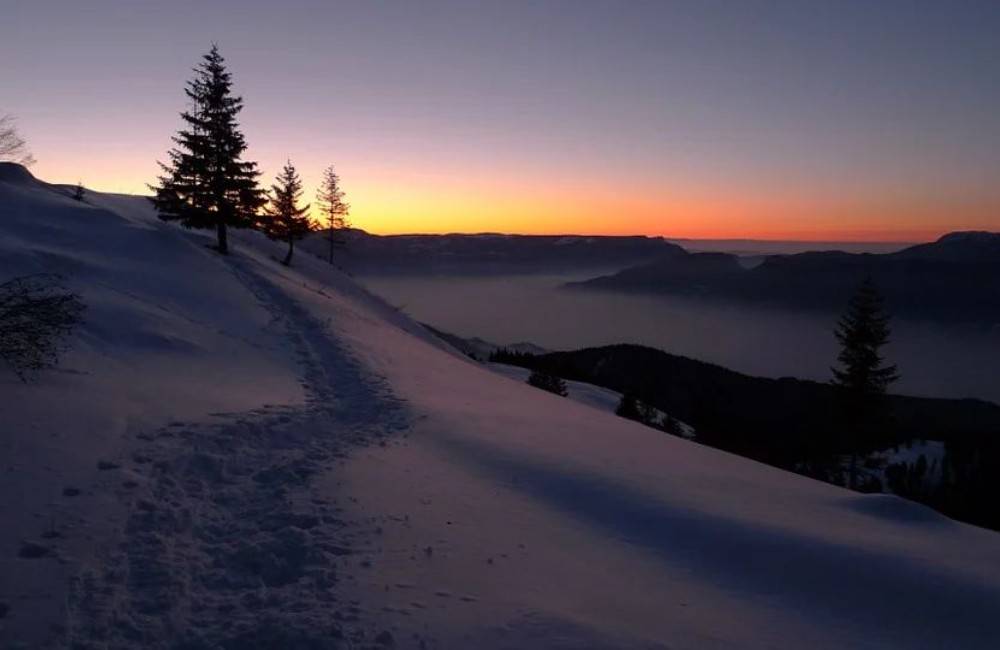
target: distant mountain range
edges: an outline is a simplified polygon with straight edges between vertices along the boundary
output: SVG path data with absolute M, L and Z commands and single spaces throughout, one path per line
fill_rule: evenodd
M 547 354 L 549 351 L 542 347 L 529 342 L 520 342 L 509 344 L 497 344 L 478 337 L 464 338 L 436 328 L 426 323 L 420 323 L 423 327 L 464 354 L 476 360 L 486 362 L 492 354 L 498 350 L 522 354 L 539 355 Z
M 667 251 L 656 260 L 632 266 L 616 273 L 565 285 L 572 289 L 670 294 L 823 311 L 842 309 L 861 280 L 870 274 L 885 295 L 888 308 L 895 314 L 944 321 L 976 321 L 1000 324 L 1000 233 L 978 232 L 956 232 L 944 236 L 935 242 L 911 246 L 895 253 L 878 254 L 831 251 L 769 256 L 760 264 L 751 268 L 741 265 L 737 256 L 725 253 L 690 253 L 681 249 Z
M 375 235 L 353 229 L 344 233 L 344 245 L 334 252 L 340 266 L 355 273 L 389 274 L 398 273 L 461 273 L 465 274 L 532 273 L 573 269 L 618 269 L 655 260 L 665 255 L 684 253 L 682 248 L 659 237 L 631 236 L 552 236 L 484 234 L 406 235 Z M 327 255 L 326 231 L 312 234 L 302 245 L 319 256 Z

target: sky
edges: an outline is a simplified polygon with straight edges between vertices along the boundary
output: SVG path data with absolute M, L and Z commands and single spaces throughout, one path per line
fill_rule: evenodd
M 299 167 L 311 196 L 325 166 L 335 165 L 349 198 L 354 225 L 373 232 L 495 232 L 665 235 L 671 237 L 886 241 L 923 241 L 953 230 L 1000 228 L 1000 2 L 934 1 L 775 0 L 460 2 L 209 1 L 2 0 L 0 15 L 0 113 L 13 113 L 37 160 L 33 173 L 50 182 L 82 182 L 92 189 L 141 193 L 155 177 L 185 108 L 184 83 L 214 41 L 225 57 L 246 105 L 240 119 L 249 144 L 247 157 L 260 163 L 267 186 L 287 159 Z

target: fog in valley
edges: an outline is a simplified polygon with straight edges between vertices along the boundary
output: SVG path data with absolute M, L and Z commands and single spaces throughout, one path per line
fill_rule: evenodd
M 698 301 L 685 298 L 561 290 L 562 283 L 593 277 L 596 273 L 588 271 L 562 275 L 464 276 L 370 276 L 359 278 L 367 287 L 418 320 L 463 337 L 477 336 L 495 343 L 531 342 L 551 350 L 636 342 L 723 366 L 748 374 L 771 377 L 790 376 L 826 381 L 838 350 L 832 331 L 837 316 Z M 899 366 L 902 377 L 894 392 L 931 397 L 976 397 L 1000 403 L 1000 381 L 997 369 L 1000 358 L 1000 326 L 962 326 L 895 320 L 893 338 L 885 354 Z

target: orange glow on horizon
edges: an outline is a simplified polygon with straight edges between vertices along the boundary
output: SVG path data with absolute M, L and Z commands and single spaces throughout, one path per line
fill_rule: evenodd
M 643 187 L 635 183 L 626 187 L 609 182 L 602 188 L 591 182 L 553 179 L 548 182 L 470 171 L 412 173 L 381 169 L 340 171 L 351 209 L 350 221 L 354 226 L 376 234 L 508 233 L 519 234 L 643 235 L 682 239 L 733 239 L 866 242 L 927 242 L 953 230 L 989 230 L 1000 211 L 1000 196 L 976 198 L 897 196 L 876 193 L 847 199 L 832 192 L 770 193 L 745 189 Z M 104 160 L 93 164 L 40 164 L 31 171 L 46 181 L 66 183 L 82 182 L 96 191 L 145 194 L 156 170 L 148 160 Z M 306 183 L 304 200 L 313 202 L 321 163 L 297 163 Z M 85 178 L 76 178 L 68 169 L 87 169 Z M 271 176 L 265 172 L 261 183 L 269 188 Z M 135 170 L 136 176 L 121 176 L 122 169 Z

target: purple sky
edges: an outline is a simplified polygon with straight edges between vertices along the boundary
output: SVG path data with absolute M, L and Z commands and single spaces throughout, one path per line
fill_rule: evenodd
M 654 233 L 681 236 L 924 238 L 952 229 L 1000 227 L 1000 2 L 750 2 L 287 2 L 62 2 L 7 0 L 0 12 L 0 111 L 15 113 L 39 161 L 35 173 L 51 181 L 84 182 L 97 189 L 138 192 L 154 175 L 184 106 L 182 88 L 198 58 L 215 40 L 230 64 L 247 106 L 242 118 L 254 158 L 261 162 L 268 184 L 286 158 L 293 158 L 312 187 L 326 163 L 338 165 L 360 226 L 377 231 L 503 230 Z

